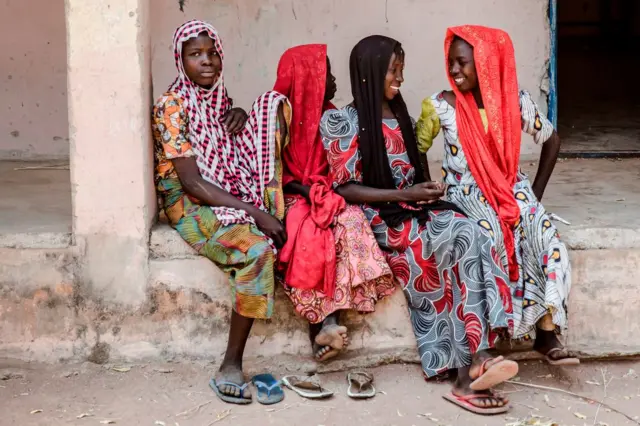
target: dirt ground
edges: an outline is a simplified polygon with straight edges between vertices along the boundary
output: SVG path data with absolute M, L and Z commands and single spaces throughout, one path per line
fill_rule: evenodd
M 243 407 L 224 404 L 209 390 L 207 383 L 215 366 L 189 363 L 118 365 L 101 366 L 88 363 L 77 365 L 42 365 L 0 360 L 0 425 L 98 425 L 103 424 L 165 426 L 210 425 L 302 425 L 306 426 L 353 425 L 453 425 L 457 426 L 504 425 L 602 425 L 616 426 L 640 424 L 640 360 L 611 363 L 588 363 L 572 368 L 554 368 L 537 361 L 521 363 L 521 371 L 514 384 L 504 384 L 500 390 L 510 397 L 512 408 L 508 414 L 492 417 L 477 416 L 461 410 L 440 397 L 449 390 L 449 383 L 425 383 L 417 365 L 390 365 L 372 369 L 378 394 L 369 401 L 352 401 L 346 395 L 346 373 L 332 373 L 320 376 L 324 385 L 337 393 L 332 399 L 314 402 L 305 400 L 288 390 L 282 403 L 269 407 L 256 403 Z M 604 402 L 607 406 L 551 390 L 525 387 L 524 383 L 562 389 Z M 630 419 L 615 410 L 629 415 Z

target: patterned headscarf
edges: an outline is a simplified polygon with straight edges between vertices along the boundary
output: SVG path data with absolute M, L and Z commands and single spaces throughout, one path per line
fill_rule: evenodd
M 230 135 L 219 120 L 232 108 L 232 102 L 227 93 L 224 83 L 224 53 L 221 40 L 213 26 L 203 21 L 193 20 L 185 23 L 176 30 L 173 40 L 174 55 L 178 76 L 168 90 L 181 98 L 187 113 L 189 122 L 189 138 L 197 157 L 197 163 L 202 177 L 207 181 L 223 189 L 239 199 L 265 211 L 264 192 L 267 185 L 274 178 L 275 168 L 274 157 L 275 125 L 277 118 L 277 105 L 287 98 L 274 92 L 265 93 L 255 102 L 244 129 L 237 135 Z M 212 39 L 222 63 L 222 68 L 219 78 L 209 90 L 196 84 L 187 77 L 182 60 L 182 52 L 184 43 L 197 37 L 204 32 Z M 244 211 L 223 207 L 212 207 L 218 219 L 225 225 L 236 223 L 254 223 L 254 219 Z

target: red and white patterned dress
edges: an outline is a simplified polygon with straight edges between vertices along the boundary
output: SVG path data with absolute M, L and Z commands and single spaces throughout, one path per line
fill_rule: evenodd
M 383 249 L 396 279 L 402 286 L 406 295 L 423 369 L 429 378 L 451 369 L 470 366 L 473 353 L 493 347 L 498 337 L 497 331 L 512 328 L 512 309 L 508 278 L 502 267 L 493 243 L 488 235 L 483 234 L 476 224 L 459 214 L 449 211 L 430 213 L 427 223 L 419 223 L 417 219 L 407 220 L 398 227 L 388 227 L 374 207 L 363 205 L 363 209 L 379 244 Z M 322 116 L 321 131 L 328 156 L 334 186 L 362 182 L 361 158 L 358 146 L 358 124 L 357 111 L 352 107 L 348 106 L 340 110 L 329 110 Z M 415 170 L 410 162 L 397 120 L 384 119 L 383 132 L 392 173 L 398 190 L 413 185 Z

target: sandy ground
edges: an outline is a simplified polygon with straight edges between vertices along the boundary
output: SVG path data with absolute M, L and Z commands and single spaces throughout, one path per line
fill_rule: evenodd
M 614 410 L 619 410 L 640 420 L 640 361 L 609 363 L 588 363 L 572 368 L 554 368 L 537 361 L 521 363 L 521 371 L 514 384 L 506 383 L 500 389 L 510 397 L 512 408 L 508 414 L 491 417 L 476 416 L 461 410 L 440 397 L 449 390 L 449 383 L 427 383 L 422 379 L 418 365 L 390 365 L 369 370 L 374 374 L 378 395 L 369 401 L 352 401 L 346 395 L 346 373 L 333 373 L 320 376 L 325 386 L 337 392 L 333 398 L 318 402 L 306 401 L 287 389 L 283 403 L 269 407 L 256 403 L 243 407 L 224 404 L 209 390 L 207 383 L 214 366 L 198 364 L 143 364 L 120 366 L 89 364 L 52 366 L 0 360 L 0 425 L 99 425 L 111 420 L 118 425 L 164 425 L 168 426 L 205 425 L 302 425 L 306 426 L 331 425 L 472 425 L 550 425 L 547 420 L 559 425 L 605 425 L 616 426 L 640 424 L 638 420 L 630 420 Z M 587 396 L 609 405 L 611 409 L 570 395 L 542 389 L 534 389 L 519 385 L 528 383 L 557 388 Z

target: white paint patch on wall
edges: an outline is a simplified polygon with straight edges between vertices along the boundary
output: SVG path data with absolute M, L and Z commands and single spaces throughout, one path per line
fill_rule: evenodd
M 445 31 L 448 26 L 467 24 L 478 24 L 503 28 L 511 34 L 515 45 L 521 87 L 528 89 L 546 111 L 546 98 L 539 88 L 545 76 L 549 45 L 547 10 L 548 0 L 496 0 L 488 1 L 466 0 L 447 1 L 425 0 L 260 0 L 188 0 L 183 14 L 178 9 L 177 0 L 154 0 L 155 5 L 152 12 L 154 95 L 159 96 L 168 86 L 176 75 L 171 46 L 173 31 L 185 20 L 195 18 L 210 21 L 218 30 L 224 42 L 226 61 L 225 79 L 231 95 L 239 106 L 249 108 L 252 101 L 261 93 L 272 88 L 275 78 L 277 63 L 282 53 L 291 46 L 309 43 L 327 43 L 339 90 L 335 102 L 341 106 L 351 101 L 348 68 L 348 60 L 351 49 L 361 38 L 376 33 L 390 36 L 402 42 L 407 54 L 403 92 L 412 115 L 418 116 L 423 98 L 447 87 L 443 42 Z M 524 156 L 539 152 L 529 137 L 525 137 L 522 150 Z M 430 152 L 430 159 L 441 159 L 443 152 L 441 138 Z
M 64 0 L 0 0 L 0 7 L 0 109 L 0 159 L 65 158 L 69 155 L 66 82 L 66 42 Z

